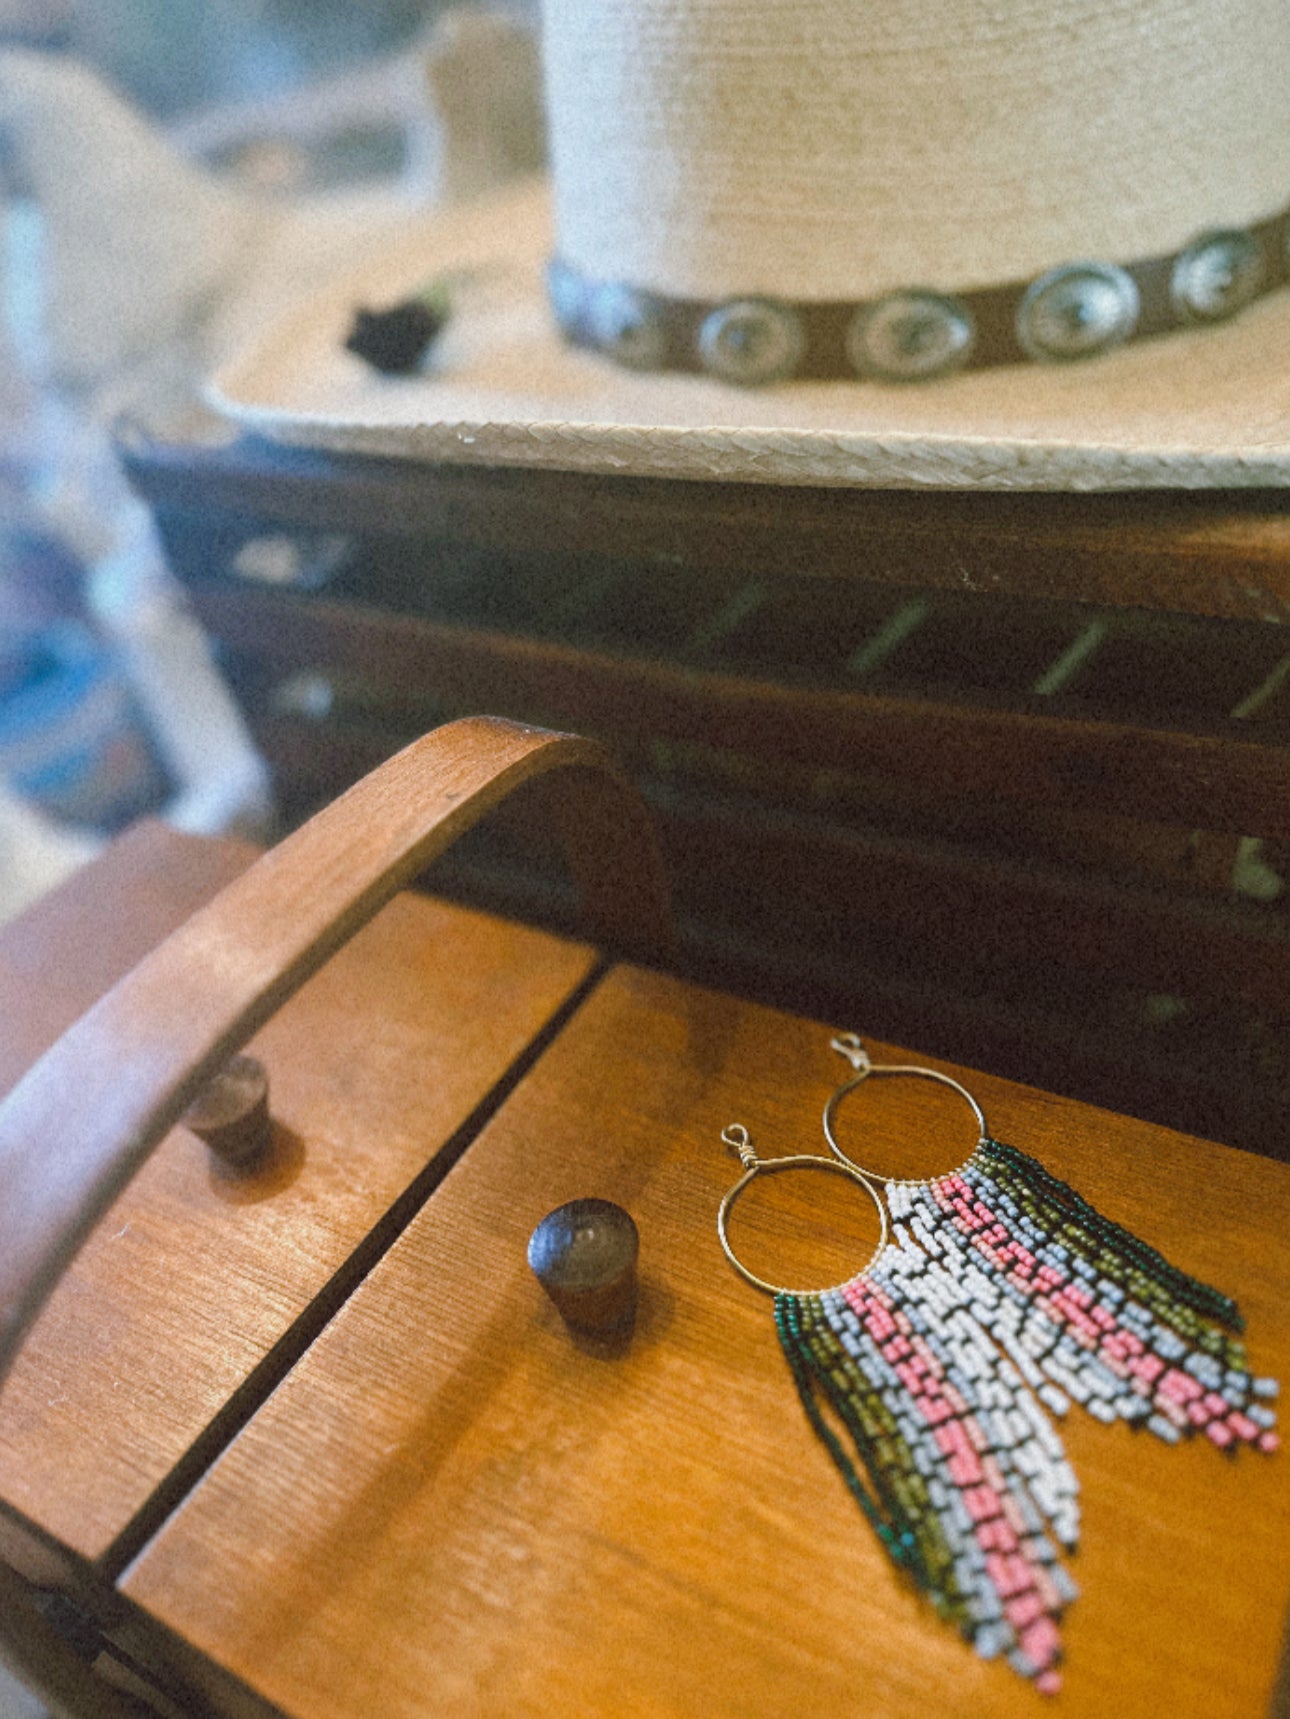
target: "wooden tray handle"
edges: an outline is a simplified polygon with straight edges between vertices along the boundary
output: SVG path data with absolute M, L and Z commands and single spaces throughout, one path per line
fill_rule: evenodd
M 447 725 L 409 746 L 269 852 L 161 944 L 63 1035 L 0 1104 L 0 1385 L 29 1327 L 88 1233 L 141 1163 L 223 1065 L 301 984 L 424 867 L 517 787 L 544 776 L 592 934 L 618 951 L 649 958 L 666 953 L 671 934 L 667 886 L 648 816 L 635 790 L 595 743 L 491 718 L 470 718 Z

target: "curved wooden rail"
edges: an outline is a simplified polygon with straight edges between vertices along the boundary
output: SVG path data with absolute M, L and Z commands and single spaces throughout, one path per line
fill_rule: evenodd
M 491 718 L 471 718 L 448 725 L 409 746 L 272 850 L 156 949 L 73 1026 L 24 1077 L 0 1108 L 0 1385 L 32 1321 L 85 1237 L 136 1169 L 223 1064 L 307 978 L 407 882 L 515 789 L 543 777 L 595 939 L 623 952 L 649 957 L 664 953 L 672 935 L 666 883 L 647 813 L 635 790 L 595 743 Z

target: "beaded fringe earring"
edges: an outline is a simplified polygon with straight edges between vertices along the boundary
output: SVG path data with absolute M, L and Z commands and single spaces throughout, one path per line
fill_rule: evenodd
M 1247 1445 L 1275 1451 L 1274 1381 L 1250 1376 L 1235 1302 L 1176 1268 L 1024 1153 L 991 1139 L 977 1101 L 953 1079 L 927 1067 L 874 1066 L 855 1034 L 831 1041 L 857 1072 L 827 1102 L 823 1128 L 833 1157 L 760 1160 L 741 1124 L 724 1131 L 746 1171 L 720 1205 L 717 1231 L 728 1258 L 746 1280 L 775 1297 L 775 1323 L 805 1411 L 891 1559 L 985 1658 L 1001 1655 L 1046 1695 L 1060 1688 L 1060 1615 L 1078 1591 L 1060 1556 L 1079 1542 L 1078 1482 L 1053 1421 L 1077 1402 L 1101 1421 L 1131 1420 L 1171 1444 L 1202 1431 L 1221 1450 Z M 885 1211 L 881 1241 L 869 1266 L 838 1288 L 803 1292 L 769 1284 L 746 1270 L 730 1246 L 725 1221 L 735 1199 L 759 1172 L 804 1164 L 844 1167 L 865 1184 Z M 863 1080 L 881 1075 L 914 1075 L 950 1086 L 971 1105 L 980 1131 L 977 1146 L 961 1169 L 927 1182 L 887 1180 L 847 1159 L 833 1135 L 837 1105 Z

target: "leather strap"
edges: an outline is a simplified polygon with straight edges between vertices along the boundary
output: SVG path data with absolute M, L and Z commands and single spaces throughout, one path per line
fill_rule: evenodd
M 725 306 L 747 301 L 772 303 L 792 314 L 800 335 L 800 354 L 789 371 L 770 380 L 854 380 L 865 375 L 849 349 L 848 338 L 860 314 L 873 311 L 887 300 L 767 301 L 755 292 L 718 301 L 673 297 L 643 289 L 633 295 L 654 326 L 648 363 L 615 351 L 597 315 L 597 294 L 625 291 L 620 283 L 592 281 L 558 258 L 551 266 L 553 308 L 566 341 L 642 369 L 711 374 L 714 366 L 705 359 L 703 332 L 711 317 Z M 958 369 L 983 369 L 1031 361 L 1035 354 L 1022 342 L 1022 307 L 1037 281 L 1028 279 L 946 295 L 941 302 L 962 308 L 972 329 L 971 347 Z M 1226 238 L 1216 232 L 1177 252 L 1117 265 L 1115 272 L 1127 276 L 1137 297 L 1137 313 L 1126 339 L 1149 338 L 1220 317 L 1191 314 L 1180 300 L 1175 285 L 1179 264 L 1207 237 Z M 1252 242 L 1251 273 L 1258 283 L 1241 304 L 1280 288 L 1290 277 L 1290 210 L 1285 210 L 1232 236 Z

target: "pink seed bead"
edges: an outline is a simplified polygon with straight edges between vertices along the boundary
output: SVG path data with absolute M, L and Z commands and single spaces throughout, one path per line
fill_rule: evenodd
M 1243 1414 L 1239 1412 L 1234 1412 L 1227 1417 L 1227 1424 L 1236 1437 L 1246 1442 L 1256 1442 L 1260 1430 Z
M 1189 1420 L 1198 1427 L 1203 1427 L 1212 1418 L 1204 1402 L 1202 1401 L 1189 1404 L 1186 1412 Z
M 1211 1391 L 1204 1400 L 1211 1416 L 1216 1417 L 1225 1417 L 1232 1406 L 1220 1395 Z
M 1161 1393 L 1180 1403 L 1184 1403 L 1203 1396 L 1203 1388 L 1189 1375 L 1176 1368 L 1171 1368 L 1160 1380 L 1158 1387 Z
M 996 1517 L 979 1524 L 975 1530 L 975 1536 L 983 1550 L 993 1550 L 1005 1553 L 1015 1551 L 1018 1544 L 1017 1537 L 1010 1525 L 1001 1517 Z
M 1022 1593 L 1007 1603 L 1004 1608 L 1005 1616 L 1014 1629 L 1020 1631 L 1044 1615 L 1045 1608 L 1039 1595 L 1031 1589 Z
M 981 1460 L 982 1469 L 986 1480 L 996 1493 L 1002 1495 L 1007 1493 L 1007 1485 L 997 1461 L 993 1456 L 984 1456 Z
M 1280 1446 L 1280 1440 L 1278 1435 L 1271 1431 L 1266 1431 L 1258 1438 L 1258 1449 L 1267 1454 L 1273 1454 Z
M 948 1473 L 957 1486 L 966 1486 L 978 1484 L 982 1481 L 982 1470 L 975 1453 L 969 1451 L 956 1454 L 948 1463 Z
M 1041 1667 L 1046 1667 L 1058 1651 L 1060 1644 L 1060 1638 L 1057 1627 L 1045 1616 L 1027 1628 L 1020 1636 L 1020 1646 L 1030 1659 Z
M 987 1486 L 979 1486 L 963 1493 L 963 1501 L 974 1522 L 980 1522 L 999 1514 L 1000 1508 L 999 1501 L 992 1489 Z
M 1055 1669 L 1048 1669 L 1034 1679 L 1034 1687 L 1040 1693 L 1047 1696 L 1053 1696 L 1060 1692 L 1062 1682 L 1060 1674 Z
M 1023 1564 L 1020 1576 L 1013 1568 L 1014 1558 L 997 1555 L 987 1555 L 985 1560 L 987 1572 L 998 1594 L 1005 1600 L 1021 1591 L 1029 1585 L 1029 1573 Z
M 1024 1517 L 1015 1499 L 1005 1491 L 1001 1496 L 1002 1513 L 1018 1538 L 1025 1534 L 1027 1530 Z
M 1225 1448 L 1232 1443 L 1232 1434 L 1225 1424 L 1219 1421 L 1210 1421 L 1204 1430 L 1207 1436 L 1220 1448 Z

